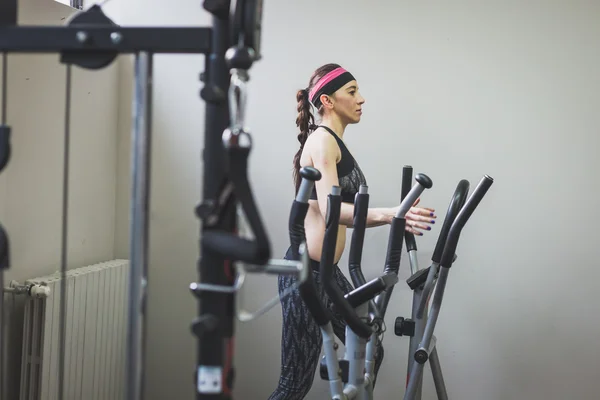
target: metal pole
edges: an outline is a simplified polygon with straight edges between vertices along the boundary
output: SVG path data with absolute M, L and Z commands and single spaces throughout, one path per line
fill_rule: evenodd
M 445 384 L 437 350 L 437 347 L 434 347 L 430 355 L 429 361 L 438 399 L 439 400 L 448 400 L 448 396 Z
M 147 285 L 148 257 L 148 238 L 150 179 L 152 82 L 152 54 L 145 52 L 136 53 L 135 64 L 135 82 L 133 102 L 132 151 L 131 169 L 132 189 L 130 207 L 130 256 L 128 318 L 126 365 L 127 376 L 126 383 L 126 400 L 142 400 L 144 396 L 144 367 L 146 293 Z

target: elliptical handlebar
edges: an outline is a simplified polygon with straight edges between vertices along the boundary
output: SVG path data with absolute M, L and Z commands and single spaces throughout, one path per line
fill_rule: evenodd
M 488 175 L 484 175 L 469 198 L 468 198 L 458 214 L 449 231 L 440 262 L 440 266 L 444 268 L 450 268 L 452 265 L 461 231 L 493 183 L 494 182 L 493 178 Z
M 388 273 L 392 272 L 397 274 L 399 270 L 401 255 L 403 247 L 403 240 L 405 232 L 406 223 L 405 216 L 406 214 L 425 189 L 430 189 L 433 185 L 431 180 L 426 174 L 418 173 L 415 177 L 416 183 L 407 194 L 402 201 L 394 218 L 391 223 L 390 235 L 388 245 L 384 273 Z
M 307 214 L 309 205 L 308 204 L 309 197 L 315 182 L 321 179 L 321 173 L 317 169 L 310 167 L 305 167 L 299 170 L 299 173 L 302 179 L 298 192 L 291 208 L 288 226 L 289 230 L 291 249 L 294 259 L 298 259 L 299 255 L 299 248 L 306 240 L 305 236 L 304 221 Z
M 341 189 L 337 186 L 333 186 L 332 192 L 328 197 L 328 206 L 320 269 L 325 290 L 336 307 L 354 333 L 363 338 L 368 338 L 374 329 L 359 318 L 356 313 L 353 306 L 344 295 L 333 280 L 333 265 L 339 225 L 341 202 Z M 397 278 L 404 236 L 405 221 L 404 217 L 406 213 L 425 189 L 431 188 L 433 184 L 430 178 L 424 174 L 418 174 L 415 178 L 417 182 L 408 193 L 399 207 L 398 211 L 392 222 L 392 228 L 386 266 L 381 277 L 370 282 L 369 289 L 379 289 L 374 291 L 357 287 L 356 291 L 361 294 L 370 293 L 374 296 L 379 292 L 387 293 L 398 280 L 389 276 L 393 273 Z M 380 304 L 376 304 L 381 316 L 385 315 L 385 308 L 390 296 L 383 296 L 383 309 Z M 361 237 L 364 231 L 356 236 L 356 240 L 351 241 L 354 247 L 362 243 Z M 352 252 L 355 258 L 362 253 L 356 249 Z M 355 221 L 357 221 L 359 213 L 355 213 Z M 366 193 L 366 187 L 364 187 L 362 195 Z M 366 213 L 361 218 L 366 221 Z M 360 262 L 357 265 L 360 272 Z
M 323 241 L 323 245 L 320 266 L 320 273 L 324 289 L 338 310 L 354 333 L 360 337 L 365 339 L 369 338 L 373 330 L 371 326 L 360 319 L 353 308 L 345 298 L 343 293 L 333 278 L 333 267 L 339 227 L 339 222 L 341 210 L 341 188 L 338 186 L 333 186 L 331 192 L 328 196 L 328 206 L 326 218 L 326 227 Z
M 300 175 L 302 179 L 299 189 L 291 209 L 289 221 L 289 230 L 292 258 L 299 261 L 302 256 L 308 256 L 305 254 L 300 254 L 300 248 L 306 242 L 304 222 L 309 206 L 308 201 L 313 188 L 316 181 L 321 180 L 321 172 L 312 167 L 305 167 L 300 169 Z M 315 320 L 319 326 L 323 326 L 327 324 L 331 318 L 328 311 L 320 301 L 311 271 L 306 269 L 305 276 L 300 277 L 301 283 L 299 287 L 299 292 L 304 302 Z M 309 252 L 305 247 L 304 252 Z
M 351 279 L 355 287 L 359 287 L 367 283 L 361 268 L 361 263 L 365 232 L 369 201 L 368 186 L 364 185 L 360 185 L 359 192 L 355 195 L 353 229 L 349 254 L 349 261 L 348 266 Z
M 395 218 L 404 218 L 406 214 L 425 189 L 430 189 L 433 185 L 432 180 L 426 175 L 422 173 L 416 173 L 415 180 L 419 185 L 413 185 L 411 189 L 403 199 L 401 203 L 395 216 Z
M 468 180 L 463 179 L 458 183 L 449 205 L 431 260 L 432 264 L 427 275 L 416 311 L 416 317 L 420 320 L 423 316 L 438 274 L 440 260 L 447 241 L 448 234 L 457 216 L 464 205 L 468 196 L 470 185 Z M 454 254 L 452 262 L 457 257 Z
M 459 182 L 448 207 L 447 213 L 438 238 L 435 249 L 432 256 L 432 261 L 439 264 L 441 259 L 450 229 L 456 218 L 466 201 L 468 196 L 470 185 L 468 180 L 463 179 Z
M 405 235 L 406 220 L 405 215 L 409 210 L 425 189 L 430 189 L 433 185 L 432 181 L 426 174 L 418 173 L 415 177 L 416 183 L 403 199 L 395 216 L 392 220 L 391 224 L 385 263 L 384 270 L 384 274 L 393 273 L 397 275 L 399 270 Z M 382 317 L 385 315 L 392 292 L 393 286 L 382 293 L 375 299 L 375 303 L 379 312 Z M 403 176 L 403 188 L 406 185 L 407 175 Z
M 403 201 L 410 191 L 411 187 L 412 177 L 412 166 L 406 165 L 403 168 L 402 180 L 401 197 L 401 201 Z M 413 232 L 404 231 L 404 237 L 407 249 L 405 249 L 409 252 L 413 250 L 417 250 L 416 241 Z

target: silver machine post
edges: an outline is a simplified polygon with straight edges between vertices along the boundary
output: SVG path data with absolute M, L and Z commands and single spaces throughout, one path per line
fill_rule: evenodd
M 144 356 L 146 323 L 145 318 L 148 275 L 148 247 L 150 178 L 152 87 L 152 54 L 145 52 L 136 53 L 135 64 L 135 76 L 133 100 L 132 133 L 131 187 L 130 216 L 130 263 L 126 363 L 126 390 L 125 399 L 130 400 L 140 400 L 144 398 Z

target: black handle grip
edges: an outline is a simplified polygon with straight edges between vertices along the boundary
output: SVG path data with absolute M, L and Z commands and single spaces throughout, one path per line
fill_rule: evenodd
M 362 253 L 363 249 L 367 218 L 369 201 L 368 187 L 365 185 L 361 185 L 359 192 L 355 195 L 353 229 L 349 253 L 349 272 L 355 288 L 365 284 L 366 281 L 361 268 Z
M 309 204 L 294 200 L 291 209 L 288 227 L 289 230 L 290 242 L 292 253 L 292 258 L 295 260 L 300 260 L 299 247 L 306 241 L 305 236 L 304 220 L 309 208 Z
M 410 191 L 412 182 L 412 174 L 413 170 L 412 166 L 406 165 L 403 168 L 402 180 L 401 195 L 401 201 L 403 201 Z M 413 233 L 405 231 L 404 235 L 407 251 L 412 251 L 417 249 L 416 241 Z
M 8 162 L 10 158 L 11 153 L 10 138 L 11 130 L 9 126 L 5 125 L 0 125 L 0 172 L 4 169 Z
M 430 189 L 432 187 L 433 183 L 431 179 L 426 175 L 422 173 L 417 173 L 415 177 L 415 180 L 422 186 L 426 189 Z
M 383 269 L 384 275 L 393 274 L 397 275 L 400 267 L 401 258 L 406 221 L 404 218 L 398 218 L 394 217 L 391 224 L 385 263 L 384 270 Z M 393 291 L 393 287 L 390 287 L 378 296 L 375 300 L 376 307 L 380 316 L 384 318 Z
M 384 274 L 394 273 L 398 274 L 400 264 L 403 245 L 406 222 L 405 215 L 415 201 L 425 189 L 430 189 L 433 184 L 430 178 L 426 174 L 418 173 L 415 178 L 417 182 L 408 192 L 400 205 L 396 216 L 392 219 L 385 263 Z M 385 315 L 394 287 L 392 286 L 375 299 L 376 306 L 379 311 L 379 315 L 383 317 Z
M 302 167 L 299 172 L 300 176 L 308 182 L 312 182 L 313 183 L 321 179 L 322 175 L 320 171 L 317 169 L 313 167 Z
M 227 231 L 207 230 L 204 234 L 202 240 L 204 245 L 212 251 L 234 261 L 241 261 L 256 265 L 265 265 L 271 257 L 271 247 L 247 177 L 247 162 L 250 149 L 245 147 L 232 146 L 227 148 L 229 167 L 229 178 L 233 184 L 235 194 L 242 207 L 254 236 L 256 240 L 247 240 Z
M 447 238 L 450 229 L 459 212 L 465 203 L 468 196 L 470 185 L 469 181 L 463 179 L 459 182 L 449 205 L 436 245 L 432 258 L 432 262 L 438 263 L 440 262 Z
M 2 225 L 0 225 L 0 270 L 7 270 L 10 266 L 10 259 L 9 244 L 8 237 Z M 0 288 L 1 291 L 4 288 Z
M 405 165 L 403 168 L 402 177 L 401 196 L 401 200 L 403 200 L 407 196 L 411 189 L 412 185 L 412 173 L 413 171 L 412 166 Z
M 311 167 L 304 167 L 300 169 L 299 174 L 302 179 L 297 192 L 296 199 L 298 202 L 308 203 L 311 193 L 314 187 L 315 182 L 321 179 L 322 175 L 321 175 L 320 171 L 315 168 Z
M 406 221 L 404 218 L 398 218 L 394 217 L 391 223 L 385 262 L 384 270 L 384 274 L 391 273 L 398 273 L 401 261 L 401 257 L 403 248 L 403 239 L 405 231 Z
M 302 243 L 306 243 L 304 223 L 309 207 L 308 200 L 314 186 L 315 182 L 321 179 L 321 175 L 320 171 L 312 167 L 305 167 L 300 169 L 299 173 L 302 179 L 298 193 L 292 205 L 290 213 L 288 226 L 291 248 L 294 260 L 300 260 L 299 249 Z
M 299 292 L 301 297 L 318 325 L 323 326 L 331 320 L 331 316 L 326 308 L 319 299 L 320 298 L 313 278 L 312 271 L 308 271 L 306 278 L 299 286 Z M 300 248 L 301 244 L 306 242 L 305 238 L 304 219 L 310 204 L 304 203 L 298 201 L 294 201 L 290 215 L 289 225 L 291 249 L 291 258 L 298 261 L 301 259 Z M 308 251 L 306 248 L 304 251 Z
M 397 274 L 387 274 L 376 278 L 346 294 L 345 297 L 349 304 L 354 308 L 371 300 L 379 294 L 395 285 L 399 279 Z
M 441 267 L 450 268 L 452 264 L 461 231 L 474 211 L 493 183 L 493 178 L 487 175 L 485 175 L 480 181 L 458 214 L 450 229 L 441 259 L 440 264 Z
M 325 291 L 337 309 L 353 332 L 360 337 L 365 339 L 369 338 L 372 332 L 372 328 L 367 324 L 360 320 L 355 311 L 344 297 L 343 293 L 333 278 L 333 265 L 335 254 L 341 209 L 341 191 L 339 187 L 334 186 L 331 194 L 328 195 L 328 207 L 326 221 L 326 227 L 323 244 L 320 266 L 320 271 L 321 277 Z
M 406 213 L 409 211 L 412 206 L 420 196 L 425 189 L 430 189 L 433 184 L 431 180 L 426 174 L 418 173 L 415 178 L 417 182 L 410 190 L 403 199 L 396 213 L 396 217 L 401 218 L 405 218 Z
M 310 167 L 305 167 L 300 170 L 300 176 L 303 178 L 297 196 L 292 205 L 289 220 L 290 250 L 292 259 L 298 261 L 301 259 L 300 246 L 306 242 L 305 234 L 304 221 L 309 208 L 308 200 L 314 186 L 314 182 L 321 179 L 321 174 L 317 169 Z M 325 306 L 320 302 L 316 286 L 313 277 L 312 272 L 308 271 L 306 278 L 300 285 L 299 290 L 300 295 L 316 322 L 320 326 L 324 326 L 331 320 L 331 316 Z M 305 247 L 304 251 L 308 251 Z

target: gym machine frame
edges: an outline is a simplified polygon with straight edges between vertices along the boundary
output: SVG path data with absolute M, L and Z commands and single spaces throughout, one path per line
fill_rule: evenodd
M 413 356 L 422 339 L 428 314 L 428 302 L 437 278 L 440 259 L 445 246 L 449 230 L 459 211 L 465 203 L 469 189 L 469 182 L 463 179 L 459 183 L 452 198 L 443 223 L 432 258 L 432 263 L 430 267 L 420 270 L 418 263 L 416 242 L 412 233 L 408 232 L 404 234 L 409 259 L 411 275 L 405 282 L 413 292 L 413 297 L 411 318 L 397 317 L 395 321 L 394 332 L 396 336 L 409 336 L 409 353 L 406 380 L 406 385 L 408 386 L 410 374 L 415 361 Z M 440 400 L 447 400 L 448 397 L 436 347 L 437 340 L 433 335 L 429 359 L 437 395 Z M 404 166 L 403 171 L 403 180 L 402 197 L 407 190 L 404 186 L 406 181 L 410 181 L 412 173 L 412 166 Z M 421 400 L 422 376 L 421 374 L 416 383 L 416 387 L 410 398 L 414 400 Z
M 434 335 L 435 326 L 440 312 L 444 293 L 451 266 L 456 259 L 456 251 L 461 232 L 471 216 L 493 183 L 493 178 L 485 174 L 468 198 L 469 184 L 468 180 L 461 180 L 458 184 L 450 203 L 440 235 L 442 242 L 438 241 L 432 257 L 432 263 L 430 267 L 419 271 L 416 265 L 417 272 L 406 281 L 413 290 L 413 315 L 415 328 L 410 341 L 406 388 L 403 400 L 420 400 L 421 395 L 424 364 L 429 361 L 438 399 L 447 400 L 448 397 L 436 348 L 437 340 Z M 405 333 L 403 327 L 398 326 L 400 319 L 396 320 L 395 334 Z M 428 310 L 428 304 L 431 299 L 431 305 Z
M 233 263 L 237 260 L 255 265 L 255 271 L 267 270 L 270 254 L 270 244 L 254 201 L 247 177 L 247 160 L 252 144 L 250 134 L 244 126 L 245 88 L 250 67 L 260 58 L 262 0 L 205 0 L 202 7 L 212 15 L 211 27 L 121 27 L 108 18 L 98 5 L 75 13 L 65 26 L 18 26 L 18 0 L 0 0 L 0 51 L 3 57 L 2 121 L 0 127 L 0 173 L 10 160 L 10 127 L 7 123 L 7 53 L 58 53 L 67 71 L 67 94 L 65 128 L 65 161 L 63 181 L 63 222 L 61 274 L 66 275 L 67 197 L 71 66 L 93 70 L 106 68 L 121 54 L 135 54 L 134 112 L 132 129 L 130 267 L 128 311 L 126 400 L 144 399 L 144 373 L 145 315 L 148 275 L 148 247 L 153 61 L 153 54 L 205 54 L 205 71 L 199 76 L 205 84 L 199 95 L 205 102 L 205 146 L 203 150 L 203 198 L 195 213 L 202 221 L 198 270 L 200 282 L 190 287 L 199 302 L 198 317 L 191 326 L 197 340 L 197 360 L 194 376 L 197 400 L 232 400 L 235 299 Z M 4 284 L 4 271 L 10 267 L 8 234 L 0 224 L 0 289 Z M 256 238 L 251 241 L 237 236 L 236 207 L 242 207 Z M 66 290 L 64 284 L 61 288 L 60 326 L 61 349 L 64 349 L 65 302 Z M 63 400 L 64 352 L 60 350 L 58 399 Z M 285 271 L 299 270 L 297 265 L 290 265 Z M 0 349 L 4 339 L 0 329 Z M 0 314 L 4 307 L 0 295 Z M 0 361 L 0 377 L 4 365 Z M 0 381 L 0 394 L 4 388 Z
M 367 283 L 361 269 L 361 260 L 369 198 L 366 186 L 362 186 L 355 199 L 354 225 L 349 256 L 349 270 L 356 289 L 344 296 L 330 279 L 341 203 L 338 187 L 333 187 L 328 199 L 328 210 L 321 265 L 324 286 L 335 307 L 347 321 L 346 338 L 346 352 L 343 359 L 337 360 L 335 338 L 324 306 L 313 305 L 309 308 L 322 329 L 325 354 L 321 364 L 321 378 L 329 381 L 332 400 L 356 399 L 367 400 L 373 399 L 374 372 L 376 347 L 391 294 L 397 281 L 403 242 L 406 241 L 412 275 L 407 281 L 413 292 L 413 320 L 396 319 L 395 333 L 399 336 L 399 329 L 405 336 L 411 336 L 407 377 L 404 400 L 416 400 L 421 398 L 422 375 L 424 363 L 429 359 L 439 400 L 448 398 L 435 346 L 436 342 L 433 333 L 438 316 L 450 267 L 456 258 L 455 254 L 460 232 L 494 181 L 486 174 L 468 199 L 469 183 L 465 180 L 460 181 L 452 198 L 436 246 L 431 267 L 419 271 L 416 253 L 417 248 L 413 235 L 405 231 L 405 214 L 423 190 L 431 187 L 431 180 L 422 174 L 417 174 L 416 180 L 420 183 L 411 189 L 412 167 L 405 166 L 403 172 L 401 206 L 391 225 L 384 271 L 383 275 Z M 428 315 L 428 303 L 433 290 L 433 298 L 430 315 Z M 310 293 L 304 296 L 305 302 L 317 295 Z
M 349 260 L 355 289 L 344 295 L 333 278 L 333 265 L 341 206 L 341 189 L 334 185 L 328 197 L 328 206 L 320 269 L 324 289 L 338 311 L 347 322 L 346 333 L 346 349 L 343 359 L 338 359 L 335 338 L 331 323 L 331 317 L 325 306 L 319 302 L 316 290 L 310 287 L 300 294 L 320 327 L 323 337 L 324 356 L 320 369 L 322 378 L 329 381 L 331 398 L 337 400 L 372 400 L 375 379 L 375 362 L 376 346 L 383 329 L 383 322 L 387 300 L 383 297 L 378 297 L 379 301 L 375 297 L 383 293 L 390 292 L 398 281 L 398 272 L 403 243 L 403 234 L 406 224 L 405 215 L 424 190 L 432 187 L 432 181 L 424 174 L 417 174 L 415 184 L 399 207 L 391 225 L 390 238 L 384 271 L 382 275 L 367 282 L 360 270 L 360 266 L 368 206 L 368 188 L 365 184 L 361 186 L 355 198 L 354 217 L 354 231 L 352 237 Z

